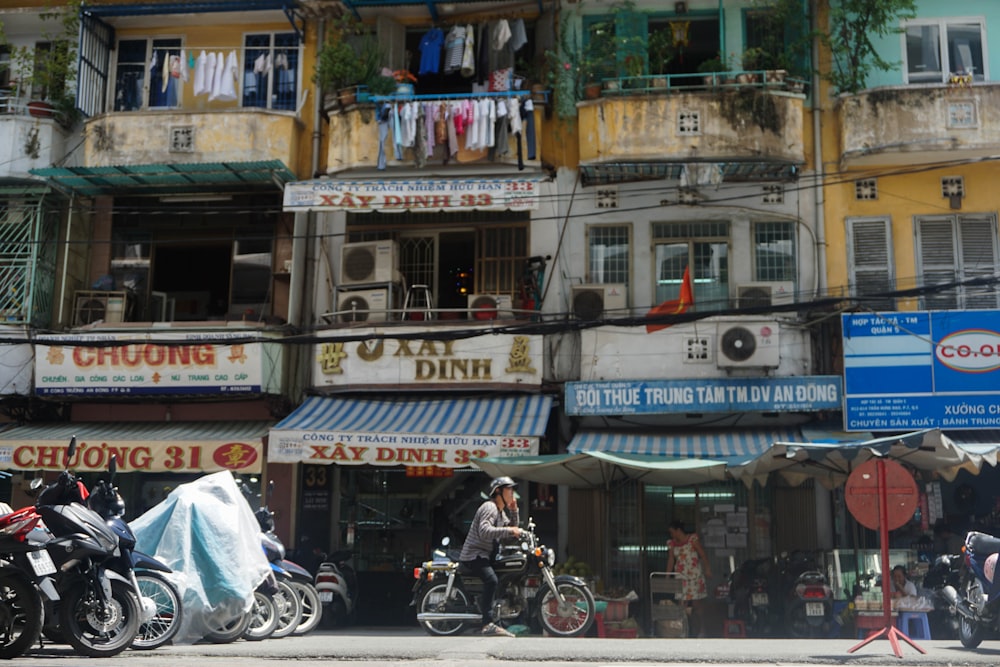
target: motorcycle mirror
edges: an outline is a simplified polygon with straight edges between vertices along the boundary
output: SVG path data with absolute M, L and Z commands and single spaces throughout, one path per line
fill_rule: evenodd
M 450 543 L 450 537 L 446 536 L 442 538 L 441 543 L 442 545 L 447 547 Z
M 112 481 L 117 471 L 117 455 L 111 455 L 109 463 L 109 473 Z
M 31 480 L 29 484 L 29 490 L 32 496 L 36 492 L 42 487 L 44 483 L 42 477 L 36 477 Z
M 273 480 L 269 480 L 268 482 L 266 496 L 268 503 L 269 503 L 273 495 L 275 485 Z
M 74 456 L 76 452 L 77 446 L 77 440 L 75 435 L 71 437 L 66 453 L 66 458 L 65 467 L 68 469 L 70 466 L 70 462 Z

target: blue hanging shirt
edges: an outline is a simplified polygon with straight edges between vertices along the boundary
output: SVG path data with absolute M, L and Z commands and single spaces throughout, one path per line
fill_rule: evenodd
M 440 63 L 441 55 L 444 39 L 444 33 L 438 28 L 431 28 L 422 38 L 419 46 L 421 53 L 420 65 L 418 75 L 431 74 L 437 74 L 440 70 Z

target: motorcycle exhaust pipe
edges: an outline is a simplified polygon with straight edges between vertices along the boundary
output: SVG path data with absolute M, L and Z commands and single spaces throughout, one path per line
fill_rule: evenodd
M 951 608 L 957 613 L 971 620 L 976 620 L 976 615 L 966 602 L 960 599 L 956 589 L 950 585 L 946 585 L 941 590 L 941 592 L 948 602 Z
M 482 621 L 482 615 L 473 613 L 424 612 L 417 614 L 417 621 L 422 622 L 451 621 Z

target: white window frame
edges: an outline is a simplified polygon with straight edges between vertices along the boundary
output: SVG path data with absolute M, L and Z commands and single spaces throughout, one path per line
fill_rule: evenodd
M 287 36 L 295 33 L 289 30 L 252 30 L 244 33 L 240 45 L 237 50 L 240 55 L 238 59 L 238 77 L 239 83 L 237 90 L 239 107 L 246 109 L 262 109 L 297 112 L 303 89 L 302 73 L 303 69 L 303 49 L 301 43 L 294 46 L 275 46 L 275 38 L 279 35 Z M 294 95 L 295 106 L 291 109 L 274 109 L 273 104 L 274 92 L 279 84 L 274 66 L 276 53 L 282 50 L 286 51 L 297 50 L 295 82 L 296 88 Z M 264 93 L 268 103 L 264 106 L 249 106 L 245 105 L 247 68 L 252 66 L 247 55 L 249 50 L 260 51 L 267 51 L 271 57 L 272 66 L 265 81 L 267 89 Z M 262 37 L 269 36 L 269 45 L 248 47 L 246 43 L 249 37 Z
M 947 46 L 948 42 L 948 25 L 975 24 L 979 26 L 982 49 L 983 72 L 973 72 L 974 81 L 989 81 L 989 49 L 987 40 L 986 21 L 985 16 L 970 16 L 966 17 L 946 17 L 931 19 L 915 19 L 901 22 L 900 40 L 902 59 L 902 72 L 905 84 L 938 83 L 948 83 L 953 71 Z M 921 26 L 936 26 L 938 30 L 938 44 L 941 60 L 941 77 L 937 80 L 922 79 L 915 81 L 910 80 L 909 64 L 907 60 L 907 28 Z
M 632 223 L 624 222 L 620 223 L 602 223 L 587 225 L 585 230 L 586 252 L 586 263 L 585 282 L 594 284 L 615 283 L 619 281 L 608 281 L 604 275 L 595 275 L 592 264 L 593 259 L 591 255 L 591 231 L 597 229 L 624 229 L 627 236 L 626 244 L 628 248 L 626 258 L 627 263 L 625 284 L 629 287 L 632 283 L 633 257 L 633 238 Z
M 175 106 L 153 106 L 149 104 L 151 77 L 149 67 L 153 54 L 158 48 L 172 51 L 187 52 L 186 36 L 179 34 L 170 34 L 158 35 L 138 35 L 116 36 L 114 56 L 108 83 L 110 93 L 106 104 L 108 112 L 121 113 L 129 113 L 139 111 L 180 109 L 184 107 L 184 86 L 178 86 L 177 95 L 177 102 Z M 141 95 L 141 103 L 140 108 L 126 111 L 116 111 L 116 95 L 118 91 L 118 77 L 119 57 L 121 53 L 120 43 L 133 41 L 146 41 L 145 56 L 145 73 Z M 161 47 L 154 46 L 155 42 L 173 41 L 174 39 L 180 42 L 179 46 Z M 182 63 L 181 67 L 186 67 L 187 63 Z

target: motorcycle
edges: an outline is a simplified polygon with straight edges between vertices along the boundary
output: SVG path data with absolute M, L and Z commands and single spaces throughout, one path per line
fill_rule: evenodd
M 829 636 L 833 619 L 833 593 L 826 576 L 817 567 L 813 559 L 802 552 L 795 552 L 783 561 L 782 579 L 787 587 L 784 602 L 784 617 L 786 629 L 793 638 L 825 638 Z
M 315 578 L 315 585 L 322 608 L 322 621 L 325 627 L 332 627 L 351 624 L 356 617 L 357 587 L 357 576 L 349 562 L 353 554 L 350 550 L 339 550 L 325 557 L 318 567 Z
M 109 567 L 132 579 L 133 585 L 140 603 L 142 616 L 138 632 L 132 643 L 132 649 L 151 650 L 168 643 L 179 631 L 182 619 L 181 595 L 177 588 L 165 575 L 173 572 L 170 567 L 155 558 L 136 550 L 136 536 L 124 520 L 125 504 L 113 482 L 117 471 L 117 458 L 112 455 L 109 466 L 109 479 L 97 481 L 86 500 L 87 506 L 104 518 L 107 524 L 117 535 L 120 547 L 120 554 L 109 561 Z
M 954 591 L 961 586 L 961 576 L 963 565 L 963 558 L 961 554 L 946 554 L 937 556 L 923 579 L 923 587 L 929 592 L 934 608 L 928 614 L 928 620 L 931 631 L 931 636 L 937 638 L 956 639 L 959 635 L 959 622 L 954 605 L 945 593 L 945 588 L 950 585 Z
M 118 654 L 130 646 L 137 633 L 141 617 L 141 610 L 133 580 L 116 569 L 116 560 L 121 554 L 118 536 L 105 522 L 104 518 L 85 505 L 88 491 L 67 467 L 76 452 L 76 437 L 70 441 L 66 456 L 67 466 L 54 481 L 43 488 L 37 495 L 35 509 L 53 536 L 45 545 L 58 571 L 56 582 L 60 599 L 44 611 L 43 633 L 48 637 L 67 641 L 78 653 L 91 657 L 110 657 Z
M 19 656 L 38 640 L 43 620 L 42 594 L 51 602 L 60 599 L 52 575 L 56 574 L 56 568 L 45 546 L 52 536 L 40 528 L 41 517 L 30 507 L 2 516 L 0 522 L 0 593 L 0 658 L 9 659 Z
M 776 588 L 776 569 L 772 558 L 746 560 L 731 574 L 729 589 L 732 618 L 743 621 L 748 635 L 752 637 L 767 637 L 775 635 L 779 620 L 772 607 L 778 603 L 780 596 Z
M 555 551 L 538 542 L 533 521 L 530 517 L 527 526 L 522 532 L 519 544 L 502 543 L 492 565 L 499 579 L 492 607 L 492 622 L 501 625 L 522 623 L 556 636 L 571 637 L 584 635 L 595 621 L 596 605 L 593 595 L 582 578 L 569 575 L 554 575 Z M 415 581 L 411 606 L 416 607 L 418 621 L 430 635 L 451 636 L 460 634 L 467 628 L 478 626 L 483 622 L 477 599 L 482 593 L 482 582 L 475 574 L 464 571 L 455 552 L 446 551 L 449 541 L 446 537 L 442 543 L 443 548 L 434 552 L 431 560 L 414 569 Z
M 976 648 L 988 634 L 1000 628 L 998 621 L 998 588 L 994 583 L 993 577 L 987 575 L 987 570 L 992 576 L 1000 552 L 1000 539 L 983 533 L 972 531 L 967 534 L 964 549 L 964 566 L 961 573 L 960 590 L 948 584 L 943 589 L 944 594 L 954 607 L 958 618 L 959 634 L 960 643 L 967 648 Z

